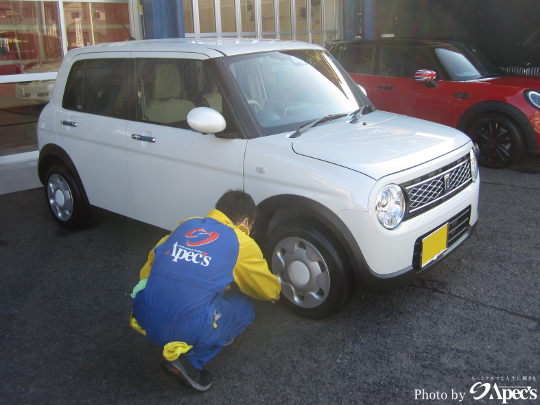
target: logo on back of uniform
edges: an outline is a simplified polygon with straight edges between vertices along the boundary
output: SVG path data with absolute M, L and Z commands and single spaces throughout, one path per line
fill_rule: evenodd
M 194 247 L 204 245 L 210 243 L 214 241 L 219 237 L 219 233 L 213 232 L 209 232 L 202 228 L 198 228 L 188 232 L 185 236 L 188 238 L 192 238 L 192 240 L 187 240 L 186 243 L 189 246 Z
M 165 255 L 169 255 L 173 257 L 173 262 L 178 262 L 179 260 L 183 260 L 197 264 L 205 267 L 209 265 L 212 258 L 206 253 L 199 250 L 193 249 L 189 247 L 183 246 L 175 242 L 173 246 L 172 252 L 169 250 L 165 252 Z

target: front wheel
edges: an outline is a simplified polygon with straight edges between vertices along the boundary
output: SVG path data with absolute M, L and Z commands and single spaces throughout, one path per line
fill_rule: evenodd
M 314 319 L 322 319 L 337 313 L 345 304 L 352 295 L 354 288 L 353 278 L 348 267 L 348 263 L 345 259 L 338 244 L 330 239 L 318 228 L 301 224 L 286 224 L 280 226 L 270 235 L 267 245 L 267 255 L 272 273 L 276 275 L 281 282 L 282 290 L 282 301 L 290 308 L 301 315 Z
M 504 115 L 496 114 L 488 114 L 478 119 L 469 129 L 468 134 L 473 141 L 477 150 L 479 162 L 484 166 L 494 168 L 502 168 L 507 167 L 521 159 L 525 151 L 525 142 L 523 134 L 518 124 Z
M 83 225 L 89 217 L 90 213 L 85 205 L 78 185 L 70 171 L 65 166 L 59 165 L 55 165 L 47 172 L 46 179 L 46 196 L 48 207 L 54 218 L 60 225 L 68 229 L 74 229 Z

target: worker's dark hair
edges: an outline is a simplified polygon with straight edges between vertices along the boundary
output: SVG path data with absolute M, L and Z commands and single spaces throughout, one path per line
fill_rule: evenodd
M 241 190 L 230 190 L 223 194 L 217 202 L 215 208 L 223 213 L 235 224 L 247 217 L 252 224 L 257 219 L 258 211 L 253 199 L 250 195 Z

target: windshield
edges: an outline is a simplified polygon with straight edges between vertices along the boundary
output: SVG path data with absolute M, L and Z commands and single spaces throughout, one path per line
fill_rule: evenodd
M 338 66 L 326 52 L 321 50 L 296 50 L 294 51 L 278 51 L 225 58 L 225 64 L 245 99 L 262 133 L 266 135 L 298 129 L 302 125 L 309 121 L 332 114 L 348 113 L 370 103 L 357 86 Z
M 450 76 L 451 80 L 458 81 L 462 81 L 473 80 L 481 78 L 494 77 L 500 76 L 505 73 L 482 55 L 475 50 L 469 51 L 464 47 L 450 44 L 435 48 L 435 52 L 446 70 Z

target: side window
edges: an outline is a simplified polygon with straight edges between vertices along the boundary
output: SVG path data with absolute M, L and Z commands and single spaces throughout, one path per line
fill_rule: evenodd
M 417 70 L 422 69 L 436 70 L 435 65 L 431 57 L 427 48 L 423 47 L 404 47 L 384 46 L 381 53 L 380 73 L 385 76 L 414 78 L 414 75 Z
M 189 129 L 187 122 L 187 115 L 192 109 L 202 106 L 208 107 L 222 113 L 227 123 L 226 133 L 236 132 L 228 110 L 221 94 L 215 82 L 214 77 L 206 61 L 175 59 L 137 58 L 135 64 L 137 92 L 137 120 L 175 127 Z
M 188 86 L 192 87 L 193 83 L 188 78 L 196 77 L 196 61 L 190 60 L 168 59 L 136 59 L 136 77 L 138 101 L 137 106 L 137 116 L 139 120 L 179 127 L 186 119 L 188 112 L 196 106 L 190 98 L 194 96 L 188 92 Z
M 62 106 L 67 110 L 83 111 L 84 83 L 84 79 L 86 64 L 86 60 L 76 62 L 72 67 L 65 88 Z
M 340 55 L 340 63 L 348 73 L 365 74 L 371 74 L 372 70 L 375 46 L 350 46 L 342 48 Z
M 124 59 L 95 59 L 93 60 L 88 60 L 86 64 L 85 85 L 83 104 L 85 112 L 119 118 L 122 118 L 122 86 L 124 74 Z
M 63 107 L 69 110 L 79 111 L 94 114 L 118 118 L 122 118 L 123 114 L 122 107 L 122 87 L 124 72 L 125 59 L 90 59 L 76 62 L 73 66 L 69 75 L 63 99 Z

